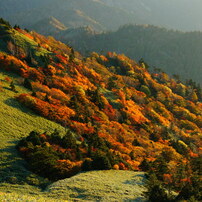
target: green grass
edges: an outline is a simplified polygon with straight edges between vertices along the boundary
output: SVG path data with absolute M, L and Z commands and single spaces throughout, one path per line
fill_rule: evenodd
M 67 192 L 70 198 L 71 196 L 71 200 L 76 201 L 110 201 L 108 202 L 115 201 L 145 201 L 141 194 L 145 191 L 144 182 L 145 177 L 143 172 L 139 172 L 115 170 L 110 170 L 106 171 L 93 171 L 81 173 L 73 177 L 58 181 L 54 183 L 47 188 L 47 192 L 51 193 L 55 197 L 62 196 Z M 66 195 L 66 196 L 68 200 L 68 196 Z
M 15 193 L 4 193 L 0 192 L 0 201 L 4 202 L 2 201 L 8 202 L 6 201 L 13 202 L 20 202 L 18 201 L 23 202 L 53 202 L 58 201 L 56 202 L 65 201 L 67 200 L 53 199 L 46 197 L 37 196 L 17 194 Z
M 39 193 L 40 189 L 36 186 L 31 186 L 27 184 L 31 184 L 38 185 L 47 181 L 36 176 L 32 173 L 26 169 L 26 163 L 18 154 L 15 148 L 16 143 L 23 137 L 27 136 L 31 131 L 36 130 L 40 132 L 46 131 L 51 132 L 56 128 L 60 131 L 64 133 L 64 128 L 58 124 L 36 115 L 35 113 L 19 104 L 14 97 L 19 94 L 28 92 L 26 89 L 17 84 L 20 81 L 18 77 L 13 74 L 3 73 L 1 71 L 0 76 L 1 87 L 0 96 L 0 191 L 9 192 L 13 190 L 18 192 L 25 193 Z M 18 93 L 11 91 L 9 86 L 9 82 L 5 81 L 5 77 L 8 77 L 12 79 L 16 85 L 16 89 L 18 90 Z
M 38 43 L 21 33 L 14 30 L 13 29 L 14 33 L 15 34 L 11 35 L 11 36 L 15 42 L 15 44 L 19 46 L 28 51 L 31 49 L 32 50 L 34 50 L 35 54 L 33 54 L 37 56 L 43 55 L 50 54 L 50 52 L 43 48 L 36 48 L 38 47 Z
M 0 199 L 8 199 L 8 201 L 40 201 L 55 201 L 59 202 L 60 200 L 73 201 L 99 201 L 110 202 L 115 201 L 119 202 L 125 201 L 130 202 L 128 201 L 144 202 L 145 200 L 142 194 L 145 190 L 144 184 L 145 176 L 143 172 L 109 170 L 107 171 L 96 171 L 84 172 L 70 178 L 58 181 L 48 186 L 44 192 L 44 196 L 39 196 L 33 193 L 24 195 L 17 193 L 12 193 L 6 194 L 0 192 Z
M 19 47 L 20 47 L 24 50 L 25 50 L 27 54 L 30 53 L 31 53 L 31 55 L 36 58 L 38 62 L 42 62 L 41 61 L 40 57 L 42 56 L 51 55 L 51 52 L 50 52 L 46 49 L 42 47 L 38 47 L 38 43 L 32 39 L 31 39 L 25 35 L 13 29 L 10 29 L 5 32 L 4 31 L 0 37 L 0 47 L 2 51 L 7 52 L 8 52 L 7 48 L 7 43 L 5 43 L 5 39 L 8 41 L 12 41 Z M 0 31 L 1 33 L 1 29 Z

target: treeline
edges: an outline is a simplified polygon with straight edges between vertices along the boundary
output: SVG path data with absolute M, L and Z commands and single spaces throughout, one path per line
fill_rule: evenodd
M 112 152 L 111 148 L 112 148 L 111 144 L 106 140 L 104 138 L 100 138 L 96 132 L 89 134 L 85 134 L 80 136 L 73 132 L 68 130 L 65 135 L 61 135 L 56 129 L 54 132 L 49 135 L 45 133 L 41 134 L 35 131 L 30 132 L 30 134 L 25 138 L 24 138 L 18 143 L 17 148 L 21 155 L 25 158 L 29 165 L 29 169 L 38 174 L 51 180 L 57 180 L 66 178 L 74 175 L 81 171 L 97 170 L 122 169 L 127 169 L 131 168 L 129 164 L 119 155 Z
M 181 201 L 185 200 L 188 201 L 201 201 L 202 199 L 201 173 L 202 160 L 201 156 L 195 155 L 190 156 L 188 161 L 181 161 L 177 163 L 176 169 L 172 169 L 169 164 L 173 159 L 172 155 L 168 150 L 164 150 L 154 162 L 148 162 L 145 158 L 140 166 L 142 170 L 146 171 L 148 180 L 146 184 L 147 190 L 145 193 L 146 198 L 153 202 L 160 201 L 170 202 Z M 186 149 L 183 152 L 182 152 L 186 153 Z

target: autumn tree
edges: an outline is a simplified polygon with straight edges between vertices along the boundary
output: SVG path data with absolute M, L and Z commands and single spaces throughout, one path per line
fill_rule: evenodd
M 144 92 L 147 96 L 151 96 L 151 92 L 149 88 L 145 85 L 143 85 L 140 87 L 140 91 Z

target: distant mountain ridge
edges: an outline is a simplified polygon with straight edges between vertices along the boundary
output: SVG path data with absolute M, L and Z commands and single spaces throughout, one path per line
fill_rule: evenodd
M 63 31 L 67 29 L 67 27 L 55 18 L 51 16 L 52 17 L 49 17 L 38 22 L 31 27 L 35 30 L 36 29 L 42 34 L 54 35 L 61 31 Z
M 202 17 L 201 8 L 202 8 L 202 4 L 201 0 L 191 0 L 193 1 L 187 0 L 100 0 L 103 2 L 113 7 L 120 8 L 137 15 L 140 18 L 145 21 L 146 24 L 150 24 L 158 26 L 167 27 L 165 28 L 187 31 L 202 30 L 202 25 L 201 21 Z
M 202 15 L 200 10 L 202 6 L 201 0 L 168 0 L 170 1 L 162 0 L 95 0 L 45 0 L 41 1 L 37 0 L 1 0 L 0 5 L 0 17 L 4 17 L 13 24 L 18 24 L 23 27 L 33 29 L 33 25 L 51 16 L 57 19 L 66 26 L 76 27 L 83 26 L 92 26 L 96 31 L 105 30 L 114 30 L 125 24 L 131 23 L 134 24 L 152 24 L 158 26 L 162 26 L 170 29 L 174 29 L 186 31 L 202 30 L 202 22 L 201 24 Z M 34 27 L 38 32 L 37 27 Z
M 121 25 L 134 22 L 135 17 L 124 10 L 119 8 L 114 8 L 106 4 L 101 1 L 85 0 L 86 1 L 80 0 L 65 0 L 44 0 L 43 2 L 39 1 L 23 0 L 17 1 L 13 0 L 7 1 L 4 0 L 0 2 L 0 9 L 1 17 L 3 17 L 10 21 L 13 24 L 18 24 L 21 26 L 31 29 L 33 25 L 51 16 L 57 19 L 66 26 L 70 26 L 73 28 L 83 26 L 92 26 L 96 30 L 108 30 L 117 29 Z M 36 27 L 36 31 L 38 31 Z
M 136 60 L 142 58 L 152 67 L 160 68 L 164 71 L 170 74 L 178 74 L 184 80 L 192 79 L 202 85 L 202 81 L 201 77 L 202 73 L 202 32 L 180 32 L 154 26 L 146 25 L 126 25 L 114 32 L 96 33 L 83 30 L 74 35 L 69 35 L 67 31 L 61 32 L 59 35 L 55 36 L 57 39 L 69 44 L 84 54 L 87 54 L 93 51 L 106 54 L 109 51 L 123 53 Z

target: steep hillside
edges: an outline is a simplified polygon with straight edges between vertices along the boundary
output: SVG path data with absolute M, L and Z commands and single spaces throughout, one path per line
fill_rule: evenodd
M 44 186 L 48 181 L 38 177 L 31 172 L 26 169 L 26 163 L 18 154 L 15 148 L 17 143 L 21 138 L 26 136 L 31 131 L 36 129 L 42 132 L 47 131 L 53 131 L 55 127 L 62 132 L 65 129 L 60 125 L 38 116 L 32 111 L 25 107 L 19 104 L 15 98 L 16 95 L 22 93 L 26 93 L 30 92 L 26 89 L 21 86 L 22 79 L 18 76 L 11 73 L 0 70 L 0 80 L 1 84 L 0 91 L 0 137 L 1 142 L 0 147 L 0 192 L 15 192 L 27 194 L 39 194 L 39 188 L 36 186 Z M 11 91 L 9 87 L 11 80 L 14 81 L 18 93 Z M 5 197 L 3 199 L 2 193 L 0 193 L 0 200 L 7 198 Z
M 23 202 L 32 201 L 42 202 L 47 201 L 56 201 L 60 202 L 72 199 L 72 191 L 77 189 L 77 195 L 81 194 L 77 187 L 82 185 L 79 181 L 85 180 L 83 176 L 77 176 L 77 182 L 76 184 L 72 178 L 71 187 L 73 190 L 62 190 L 59 185 L 64 185 L 58 182 L 58 188 L 60 188 L 59 192 L 53 191 L 43 191 L 46 186 L 51 184 L 48 180 L 40 177 L 27 169 L 27 163 L 21 158 L 16 149 L 16 145 L 22 138 L 27 136 L 31 131 L 36 130 L 40 132 L 46 132 L 51 133 L 56 129 L 65 135 L 65 129 L 61 125 L 43 118 L 19 103 L 15 98 L 17 96 L 22 93 L 31 93 L 31 91 L 23 87 L 23 81 L 22 77 L 12 73 L 9 69 L 5 71 L 0 64 L 0 138 L 1 142 L 0 147 L 0 201 L 10 201 L 14 202 L 21 201 Z M 135 197 L 142 197 L 139 193 L 133 191 L 133 186 L 122 183 L 120 188 L 124 187 L 132 193 L 136 193 Z M 125 181 L 133 181 L 135 174 L 136 173 L 132 172 L 128 175 L 125 175 Z M 1 34 L 0 42 L 2 51 L 3 40 L 6 43 L 9 35 Z M 109 194 L 106 189 L 100 186 L 100 188 L 105 197 Z M 10 84 L 13 80 L 16 92 L 11 90 Z M 89 181 L 89 189 L 86 187 L 86 198 L 91 190 L 90 183 Z M 20 34 L 22 40 L 24 39 L 29 43 L 29 38 Z M 98 176 L 94 173 L 93 177 L 98 177 L 103 172 L 100 172 Z M 117 178 L 110 181 L 112 184 L 116 182 Z M 56 189 L 57 185 L 53 184 L 52 186 Z M 143 189 L 139 185 L 139 192 Z M 22 41 L 22 47 L 25 47 Z M 1 31 L 3 27 L 1 23 Z M 86 178 L 87 182 L 90 178 Z M 116 191 L 111 187 L 112 191 Z M 0 63 L 2 64 L 2 57 Z M 140 180 L 136 182 L 140 182 Z
M 200 200 L 202 195 L 198 194 L 200 181 L 199 177 L 200 167 L 202 119 L 201 89 L 192 82 L 186 85 L 162 72 L 149 73 L 147 64 L 141 59 L 138 63 L 123 55 L 110 52 L 104 56 L 93 52 L 90 57 L 84 57 L 73 49 L 51 37 L 47 38 L 34 32 L 28 32 L 17 27 L 13 29 L 8 23 L 1 20 L 0 33 L 1 50 L 0 55 L 0 63 L 1 71 L 13 72 L 21 77 L 21 85 L 27 88 L 30 92 L 19 92 L 15 81 L 9 81 L 9 87 L 5 90 L 12 91 L 19 105 L 31 109 L 34 113 L 58 123 L 65 127 L 66 131 L 62 133 L 55 128 L 47 132 L 39 131 L 29 131 L 15 146 L 27 163 L 27 168 L 38 175 L 47 178 L 51 181 L 70 177 L 81 171 L 98 170 L 141 170 L 153 173 L 160 182 L 159 188 L 163 187 L 178 192 L 177 197 L 187 199 L 195 197 Z M 186 194 L 187 185 L 190 191 Z M 11 126 L 14 122 L 8 122 Z
M 32 28 L 33 30 L 37 30 L 39 33 L 44 34 L 51 35 L 55 35 L 59 33 L 61 31 L 63 31 L 67 29 L 67 27 L 55 18 L 53 17 L 49 17 L 47 18 L 42 20 L 33 25 Z
M 142 202 L 146 201 L 142 195 L 145 190 L 144 184 L 145 180 L 145 176 L 143 172 L 123 171 L 119 171 L 111 170 L 109 171 L 93 171 L 81 173 L 71 178 L 66 179 L 58 181 L 50 185 L 46 190 L 46 192 L 54 194 L 62 194 L 66 192 L 71 194 L 71 200 L 88 201 L 142 201 Z M 75 182 L 78 183 L 75 190 Z
M 202 78 L 201 80 L 202 70 L 201 66 L 202 62 L 202 32 L 187 32 L 187 33 L 169 30 L 153 26 L 139 26 L 127 25 L 114 32 L 109 32 L 100 34 L 96 34 L 92 32 L 78 32 L 81 34 L 73 35 L 68 35 L 65 31 L 58 35 L 56 37 L 64 42 L 69 44 L 84 54 L 88 54 L 93 51 L 100 53 L 105 54 L 109 51 L 120 53 L 123 53 L 128 56 L 138 61 L 140 58 L 144 58 L 147 63 L 151 65 L 151 67 L 160 68 L 171 75 L 175 74 L 179 75 L 183 80 L 187 80 L 191 79 L 198 83 L 202 84 Z

